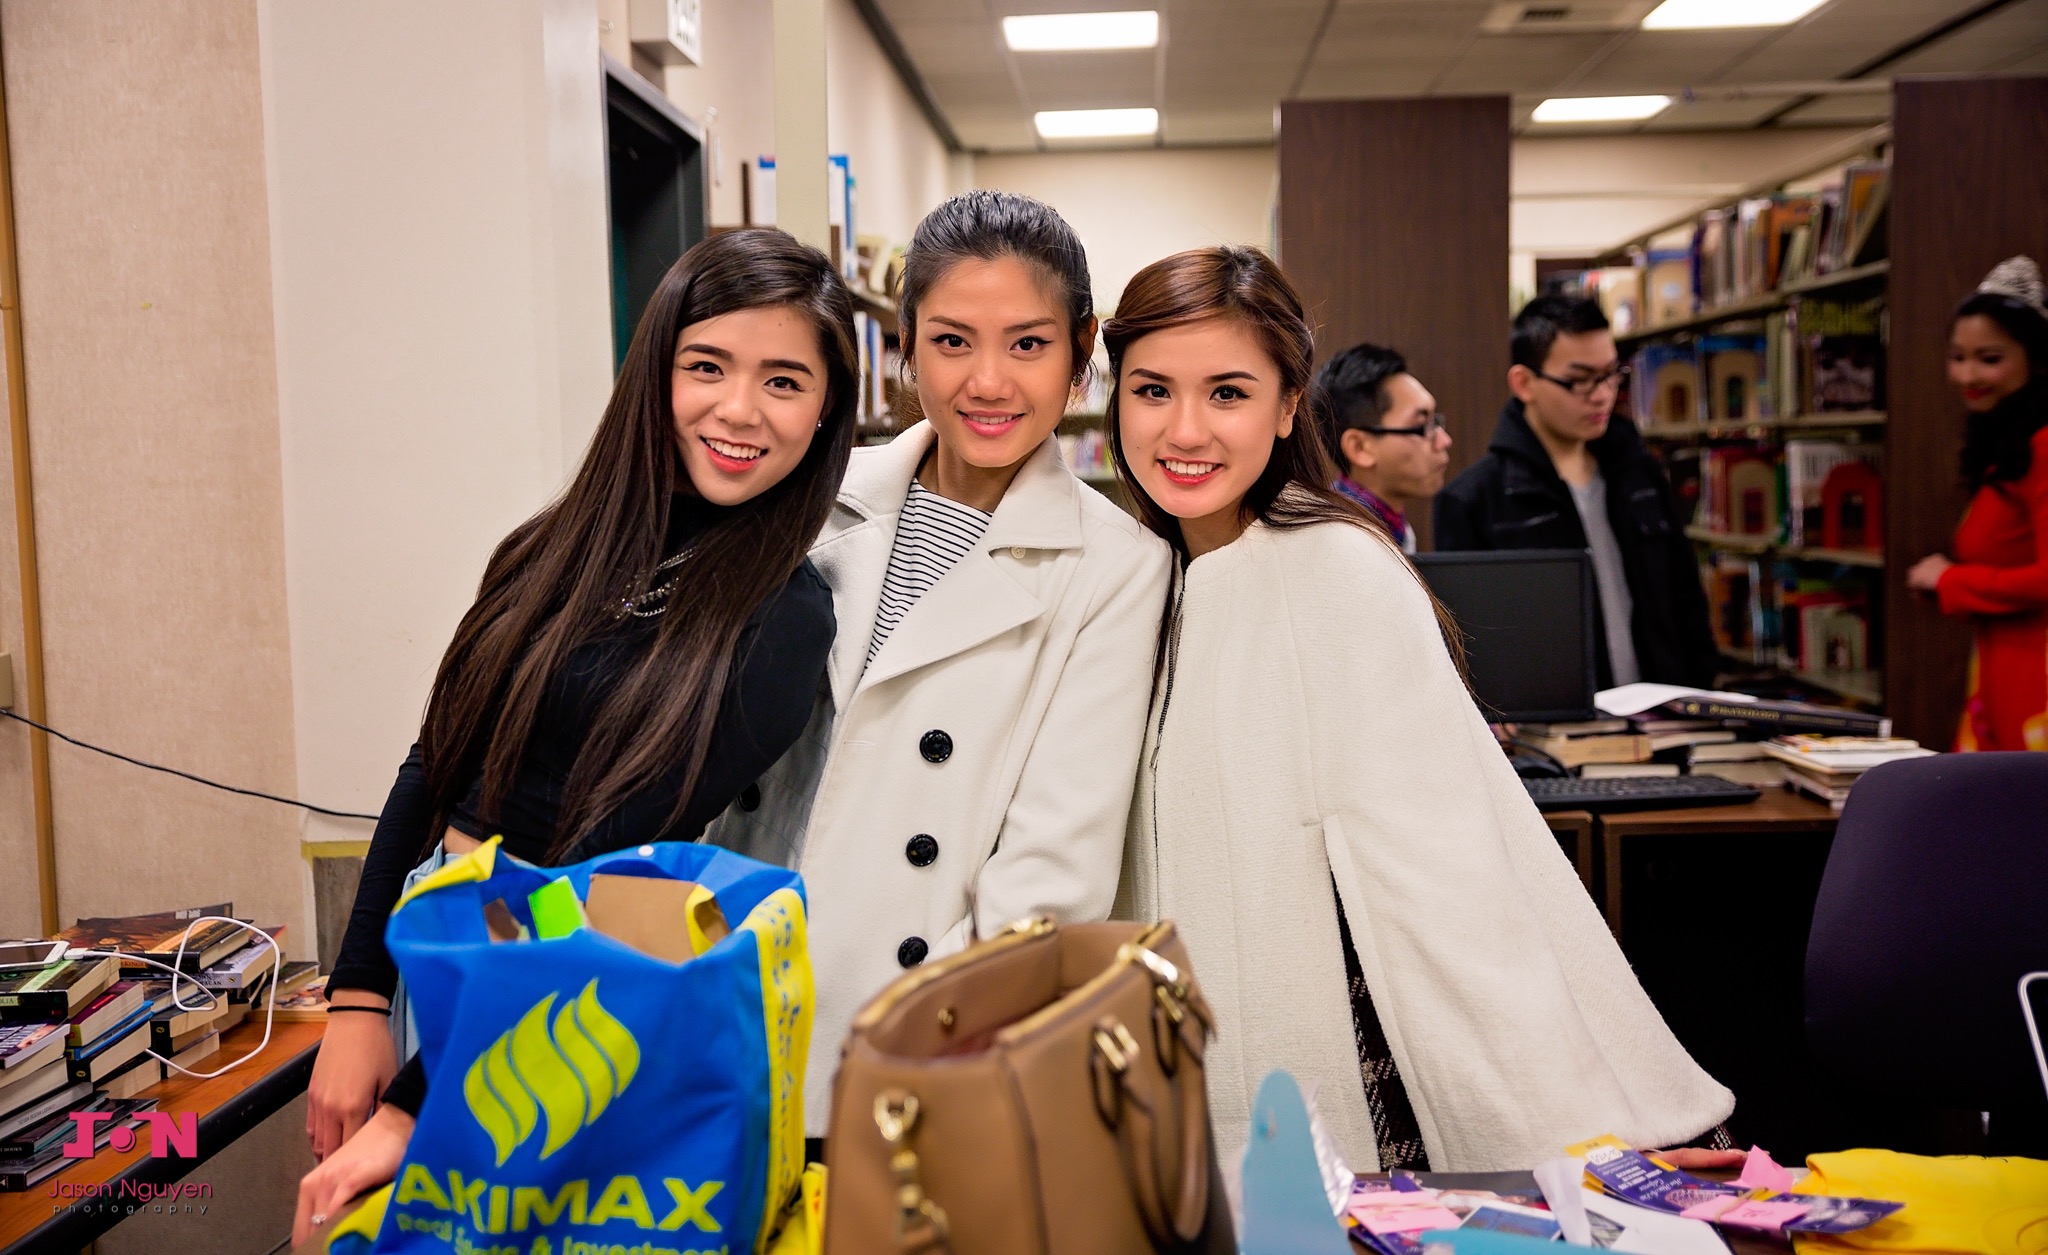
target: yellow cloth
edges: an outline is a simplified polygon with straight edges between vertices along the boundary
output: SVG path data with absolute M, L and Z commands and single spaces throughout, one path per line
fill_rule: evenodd
M 2017 1158 L 1925 1157 L 1880 1150 L 1864 1149 L 1810 1156 L 1810 1174 L 1795 1186 L 1795 1192 L 1902 1202 L 1905 1209 L 1859 1232 L 1845 1235 L 1796 1235 L 1797 1255 L 1846 1255 L 1851 1252 L 1932 1253 L 1972 1252 L 1987 1255 L 2041 1255 L 2048 1252 L 2048 1161 Z

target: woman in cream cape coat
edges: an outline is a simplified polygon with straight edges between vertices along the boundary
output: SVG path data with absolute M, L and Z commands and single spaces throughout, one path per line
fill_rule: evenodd
M 1155 702 L 1127 850 L 1123 912 L 1177 920 L 1220 1029 L 1206 1061 L 1215 1129 L 1226 1151 L 1245 1143 L 1251 1099 L 1266 1071 L 1282 1067 L 1321 1091 L 1320 1110 L 1356 1166 L 1379 1165 L 1356 1049 L 1332 884 L 1436 1171 L 1528 1169 L 1580 1139 L 1611 1132 L 1640 1147 L 1680 1144 L 1727 1118 L 1733 1096 L 1696 1066 L 1654 1009 L 1475 707 L 1448 654 L 1424 588 L 1393 546 L 1360 527 L 1330 522 L 1287 531 L 1256 523 L 1234 542 L 1194 560 L 1183 574 L 1175 655 Z
M 824 1134 L 840 1047 L 856 1011 L 909 967 L 943 956 L 1024 916 L 1048 914 L 1066 923 L 1104 919 L 1112 903 L 1147 707 L 1160 611 L 1170 582 L 1168 547 L 1066 469 L 1050 436 L 1019 469 L 980 542 L 920 599 L 871 660 L 866 659 L 882 585 L 910 480 L 934 443 L 933 429 L 920 422 L 883 447 L 855 450 L 836 508 L 809 557 L 832 589 L 837 628 L 824 691 L 803 738 L 759 783 L 760 799 L 744 798 L 715 823 L 704 839 L 803 873 L 810 911 L 809 948 L 818 992 L 807 1075 L 807 1134 Z

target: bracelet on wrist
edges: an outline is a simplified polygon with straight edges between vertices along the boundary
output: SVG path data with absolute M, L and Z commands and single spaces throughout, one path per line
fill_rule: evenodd
M 330 1014 L 337 1012 L 361 1012 L 377 1014 L 389 1018 L 392 1013 L 390 1008 L 371 1005 L 357 1004 L 329 1004 L 327 1009 Z

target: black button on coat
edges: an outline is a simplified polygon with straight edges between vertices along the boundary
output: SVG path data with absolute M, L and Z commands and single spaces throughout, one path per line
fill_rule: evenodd
M 903 941 L 899 946 L 897 956 L 899 964 L 906 969 L 914 967 L 922 963 L 929 953 L 929 945 L 923 938 L 914 936 Z
M 919 868 L 930 866 L 939 856 L 939 845 L 935 838 L 927 834 L 917 834 L 908 841 L 905 852 L 908 863 Z
M 953 752 L 953 742 L 951 736 L 943 730 L 934 729 L 924 733 L 919 742 L 919 750 L 922 757 L 927 761 L 935 764 L 947 761 Z

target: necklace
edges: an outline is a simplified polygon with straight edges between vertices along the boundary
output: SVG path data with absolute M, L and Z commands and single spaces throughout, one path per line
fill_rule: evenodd
M 676 575 L 661 584 L 641 593 L 622 598 L 614 612 L 615 621 L 628 617 L 650 618 L 660 616 L 668 608 L 666 603 L 679 585 L 681 575 Z M 657 565 L 650 578 L 654 578 L 683 564 L 689 556 L 690 550 L 686 549 Z

